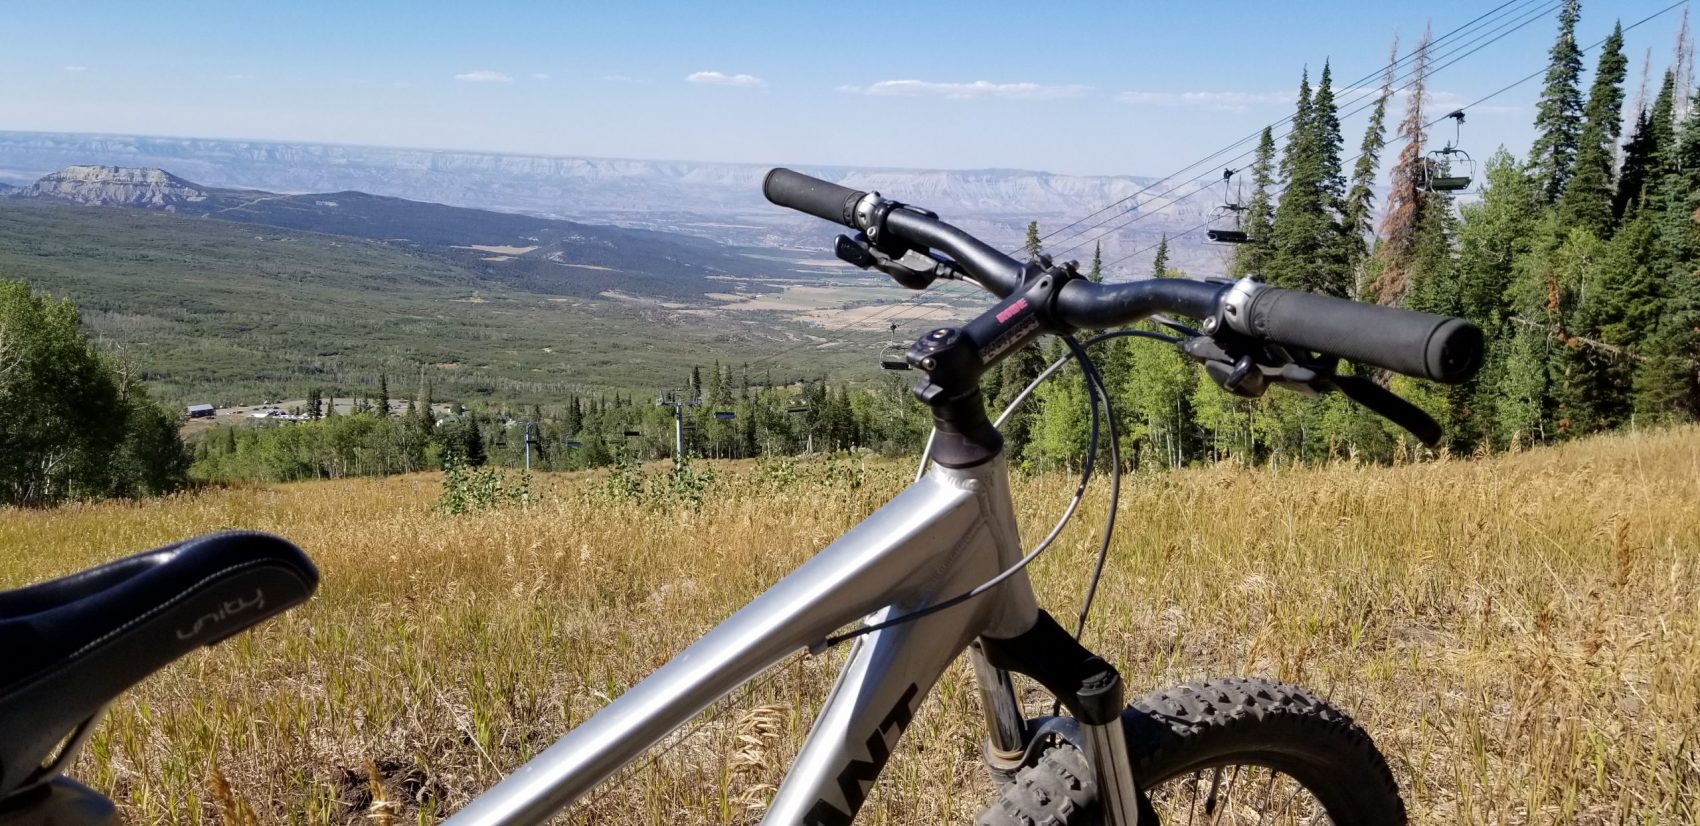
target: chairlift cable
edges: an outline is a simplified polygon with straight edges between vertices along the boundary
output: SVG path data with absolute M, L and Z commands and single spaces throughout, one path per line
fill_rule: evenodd
M 1073 222 L 1042 236 L 1040 240 L 1045 241 L 1147 192 L 1157 186 L 1190 170 L 1211 162 L 1225 152 L 1260 137 L 1262 128 L 1168 175 Z M 1540 3 L 1548 0 L 1509 0 L 1431 41 L 1430 48 L 1448 40 L 1488 17 L 1495 15 L 1507 7 L 1521 3 Z M 1390 69 L 1395 69 L 1414 58 L 1416 54 L 1414 50 L 1401 58 L 1397 58 L 1374 72 L 1355 81 L 1343 88 L 1354 89 L 1379 77 Z M 1265 126 L 1273 130 L 1292 120 L 1294 116 L 1290 115 Z M 1078 234 L 1090 231 L 1090 227 Z
M 1494 91 L 1458 108 L 1458 111 L 1466 111 L 1545 74 L 1547 68 L 1543 67 Z M 1687 4 L 1690 0 L 1679 0 L 1633 23 L 1623 27 L 1624 32 L 1630 31 L 1679 7 Z M 1154 244 L 1143 247 L 1111 261 L 1105 266 L 1115 266 L 1131 258 L 1153 250 L 1160 245 Z M 1207 224 L 1200 223 L 1170 237 L 1181 237 L 1196 231 Z M 1603 38 L 1578 50 L 1583 54 L 1603 44 L 1607 38 Z M 1423 129 L 1427 129 L 1452 115 L 1448 113 L 1425 123 Z M 1362 156 L 1360 153 L 1342 160 L 1342 167 Z M 1276 190 L 1271 194 L 1279 195 L 1285 188 Z
M 1556 10 L 1561 3 L 1554 2 L 1522 19 L 1513 26 L 1491 31 L 1439 55 L 1431 55 L 1431 60 L 1446 61 L 1427 69 L 1425 78 L 1432 76 Z M 1092 237 L 1078 242 L 1058 254 L 1066 254 L 1127 228 L 1149 216 L 1162 212 L 1174 204 L 1190 199 L 1205 189 L 1196 189 L 1149 210 L 1140 212 Z M 1338 116 L 1342 120 L 1346 120 L 1370 108 L 1381 95 L 1375 95 L 1359 99 L 1357 107 Z M 1395 83 L 1405 80 L 1403 84 L 1389 90 L 1390 97 L 1406 90 L 1417 83 L 1414 71 L 1395 79 Z M 1202 178 L 1190 178 L 1154 197 L 1159 200 L 1166 198 L 1182 189 L 1199 183 Z M 1088 228 L 1082 234 L 1115 221 L 1127 214 L 1123 214 L 1106 219 Z M 1228 159 L 1234 163 L 1255 153 L 1254 149 Z M 1292 135 L 1290 129 L 1280 135 L 1276 140 L 1284 139 Z M 1471 45 L 1476 46 L 1459 55 L 1459 51 Z M 1479 42 L 1489 34 L 1494 35 L 1485 42 Z

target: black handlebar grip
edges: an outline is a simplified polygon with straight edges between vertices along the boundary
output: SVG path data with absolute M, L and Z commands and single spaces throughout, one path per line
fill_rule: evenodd
M 1484 341 L 1480 328 L 1466 320 L 1275 288 L 1262 288 L 1252 296 L 1247 307 L 1247 321 L 1253 333 L 1273 342 L 1335 355 L 1417 377 L 1454 385 L 1471 377 L 1481 364 Z
M 774 204 L 790 208 L 858 230 L 854 221 L 854 210 L 857 203 L 867 194 L 784 168 L 773 168 L 765 177 L 763 187 L 764 196 Z

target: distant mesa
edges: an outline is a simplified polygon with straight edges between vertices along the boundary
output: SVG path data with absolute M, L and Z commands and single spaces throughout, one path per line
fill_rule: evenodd
M 45 176 L 31 185 L 7 194 L 13 197 L 46 198 L 93 206 L 119 206 L 176 211 L 179 207 L 202 204 L 210 198 L 209 192 L 197 185 L 157 168 L 137 168 L 91 165 L 74 165 Z

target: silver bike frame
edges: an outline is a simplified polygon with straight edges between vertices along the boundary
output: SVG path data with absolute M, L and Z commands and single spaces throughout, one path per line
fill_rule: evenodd
M 892 500 L 760 596 L 449 819 L 454 826 L 501 826 L 542 823 L 712 704 L 795 651 L 819 645 L 830 633 L 864 616 L 871 623 L 912 611 L 973 588 L 1015 564 L 1022 556 L 1004 459 L 1000 457 L 971 469 L 934 468 Z M 946 667 L 965 650 L 970 651 L 988 719 L 992 749 L 1020 748 L 1023 720 L 1008 674 L 988 665 L 974 641 L 981 636 L 1006 640 L 1032 628 L 1038 609 L 1025 571 L 974 600 L 858 638 L 801 751 L 763 819 L 767 824 L 850 824 L 913 715 Z

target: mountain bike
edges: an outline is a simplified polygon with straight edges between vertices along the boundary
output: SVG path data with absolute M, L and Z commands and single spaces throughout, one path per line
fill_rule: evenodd
M 923 209 L 777 168 L 763 182 L 768 200 L 855 230 L 835 240 L 837 257 L 919 291 L 944 278 L 978 285 L 1000 301 L 964 325 L 926 331 L 903 356 L 920 377 L 914 393 L 932 412 L 934 430 L 916 483 L 449 819 L 456 826 L 540 823 L 550 818 L 721 698 L 795 652 L 850 643 L 847 659 L 787 776 L 767 807 L 764 823 L 827 826 L 852 822 L 899 740 L 944 669 L 964 653 L 972 667 L 988 730 L 982 756 L 1000 794 L 977 818 L 981 825 L 1186 823 L 1202 812 L 1210 822 L 1395 824 L 1407 818 L 1394 776 L 1369 734 L 1346 714 L 1301 688 L 1256 678 L 1211 679 L 1155 692 L 1128 703 L 1119 673 L 1038 605 L 1024 567 L 1056 538 L 1084 492 L 1097 457 L 1088 455 L 1076 494 L 1057 526 L 1031 550 L 1022 552 L 1001 436 L 979 389 L 985 373 L 1046 333 L 1061 338 L 1068 352 L 1047 373 L 1073 359 L 1090 390 L 1093 455 L 1107 421 L 1112 497 L 1120 478 L 1108 398 L 1088 348 L 1107 337 L 1134 334 L 1179 345 L 1224 390 L 1249 398 L 1279 385 L 1311 394 L 1339 391 L 1432 443 L 1440 434 L 1433 420 L 1367 375 L 1339 369 L 1340 360 L 1442 382 L 1464 381 L 1481 362 L 1482 334 L 1466 321 L 1275 288 L 1251 279 L 1215 282 L 1175 278 L 1100 285 L 1045 257 L 1019 262 Z M 310 562 L 283 539 L 238 532 L 203 538 L 0 596 L 0 645 L 21 653 L 0 688 L 0 821 L 96 823 L 111 806 L 61 773 L 102 706 L 149 672 L 197 645 L 210 644 L 308 597 L 317 579 Z M 1050 715 L 1026 716 L 1015 688 L 1015 674 L 1035 680 L 1056 698 Z M 1117 328 L 1149 317 L 1173 333 L 1127 329 L 1079 342 L 1075 331 Z

